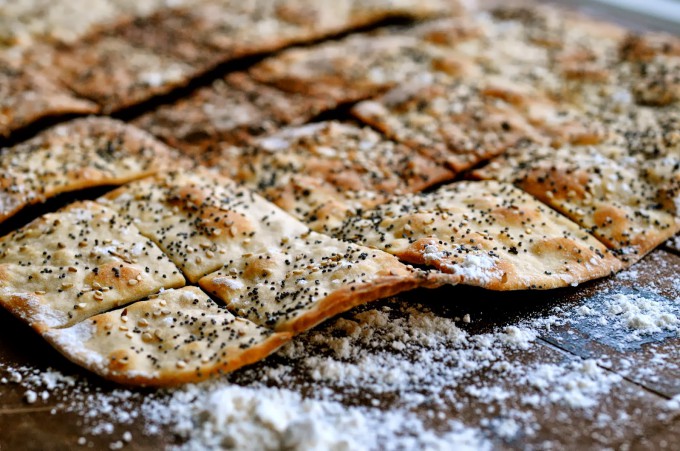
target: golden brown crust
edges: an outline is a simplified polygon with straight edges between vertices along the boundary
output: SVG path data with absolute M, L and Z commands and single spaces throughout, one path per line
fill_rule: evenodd
M 499 97 L 496 90 L 486 92 L 473 83 L 461 83 L 439 77 L 433 77 L 397 87 L 378 100 L 361 102 L 352 109 L 352 113 L 363 121 L 375 127 L 390 137 L 413 148 L 434 159 L 446 164 L 456 172 L 461 172 L 487 159 L 505 152 L 507 148 L 521 141 L 545 141 L 513 103 Z
M 377 300 L 387 298 L 394 295 L 420 287 L 429 286 L 425 277 L 417 279 L 406 279 L 402 277 L 387 277 L 372 283 L 354 287 L 346 287 L 333 293 L 322 300 L 312 309 L 299 316 L 293 321 L 281 324 L 276 330 L 290 332 L 296 334 L 310 329 L 323 322 L 355 307 Z
M 310 97 L 326 99 L 336 105 L 353 102 L 375 96 L 393 86 L 407 81 L 412 77 L 437 68 L 437 63 L 445 59 L 445 55 L 416 38 L 411 36 L 381 34 L 373 35 L 367 34 L 351 36 L 340 41 L 326 43 L 314 47 L 287 50 L 254 66 L 249 72 L 258 81 L 272 85 L 284 91 L 302 94 Z
M 27 206 L 42 202 L 61 193 L 105 185 L 116 185 L 152 174 L 168 165 L 182 165 L 175 152 L 139 129 L 111 119 L 94 117 L 76 120 L 51 128 L 30 140 L 10 148 L 0 150 L 0 223 Z
M 167 93 L 173 88 L 185 85 L 195 73 L 195 69 L 180 60 L 157 54 L 145 48 L 136 46 L 118 37 L 97 36 L 89 40 L 79 42 L 57 53 L 55 57 L 55 64 L 59 71 L 61 81 L 72 90 L 81 96 L 94 101 L 102 107 L 103 112 L 108 114 L 121 109 L 144 101 L 155 95 Z
M 263 359 L 290 339 L 290 334 L 272 332 L 243 319 L 235 317 L 212 301 L 197 287 L 186 287 L 178 290 L 168 290 L 152 299 L 135 303 L 125 308 L 94 316 L 71 328 L 47 330 L 44 337 L 69 359 L 107 379 L 128 385 L 167 386 L 199 381 L 234 370 Z

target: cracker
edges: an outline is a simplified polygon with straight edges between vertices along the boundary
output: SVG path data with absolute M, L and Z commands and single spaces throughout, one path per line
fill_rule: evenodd
M 169 164 L 178 164 L 175 152 L 139 129 L 111 119 L 95 117 L 75 120 L 49 129 L 30 140 L 12 147 L 0 150 L 0 223 L 27 206 L 41 202 L 61 193 L 105 185 L 116 185 L 151 174 Z
M 389 252 L 410 263 L 433 267 L 442 272 L 444 281 L 450 275 L 455 282 L 497 290 L 546 289 L 575 285 L 592 279 L 609 275 L 621 268 L 621 263 L 597 240 L 575 224 L 511 185 L 495 182 L 458 182 L 428 194 L 411 195 L 396 199 L 347 222 L 340 237 Z
M 572 146 L 558 149 L 535 147 L 526 148 L 511 152 L 499 160 L 476 172 L 477 176 L 512 183 L 559 211 L 588 230 L 628 264 L 633 263 L 680 230 L 680 219 L 677 215 L 676 200 L 680 194 L 678 189 L 680 160 L 672 159 L 633 160 L 633 164 L 625 164 L 627 151 L 611 147 Z
M 456 64 L 453 57 L 448 58 L 451 62 L 447 65 L 447 54 L 412 36 L 381 34 L 376 35 L 362 34 L 308 48 L 291 49 L 265 60 L 251 68 L 250 72 L 256 80 L 273 85 L 282 90 L 330 100 L 335 104 L 351 103 L 374 96 L 398 84 L 433 70 L 446 70 Z
M 196 16 L 201 25 L 197 27 L 204 43 L 211 47 L 224 51 L 231 57 L 236 57 L 277 50 L 291 44 L 310 41 L 396 17 L 423 18 L 455 12 L 459 3 L 445 0 L 402 0 L 398 2 L 391 0 L 374 0 L 369 2 L 358 0 L 258 0 L 249 2 L 237 1 L 221 2 L 210 2 L 191 9 L 191 13 Z
M 522 141 L 534 141 L 541 142 L 546 139 L 522 116 L 522 111 L 510 102 L 485 93 L 473 83 L 447 80 L 440 77 L 397 87 L 378 100 L 365 101 L 358 104 L 352 109 L 352 113 L 363 121 L 379 129 L 388 136 L 440 161 L 459 173 L 485 160 L 502 153 L 508 148 Z
M 9 136 L 13 131 L 23 128 L 36 121 L 47 117 L 71 114 L 86 114 L 96 112 L 98 108 L 95 104 L 87 100 L 78 98 L 42 73 L 29 67 L 21 67 L 24 62 L 6 61 L 0 58 L 0 136 Z
M 387 297 L 426 284 L 426 279 L 413 269 L 402 264 L 394 257 L 381 251 L 341 241 L 313 232 L 308 232 L 283 241 L 276 246 L 256 253 L 237 254 L 229 258 L 221 269 L 201 279 L 198 284 L 207 292 L 223 300 L 231 311 L 256 323 L 280 331 L 300 332 L 311 328 L 325 320 L 361 304 Z
M 128 221 L 132 223 L 146 236 L 155 242 L 182 271 L 192 283 L 222 266 L 227 258 L 235 258 L 249 252 L 259 252 L 279 245 L 282 239 L 289 239 L 307 231 L 307 227 L 295 220 L 275 206 L 232 181 L 206 169 L 197 169 L 190 172 L 172 172 L 131 183 L 105 196 L 101 201 L 118 211 Z
M 152 299 L 138 302 L 124 308 L 95 316 L 69 328 L 48 330 L 44 334 L 45 338 L 69 359 L 107 379 L 120 383 L 134 385 L 166 386 L 198 381 L 234 370 L 262 359 L 289 340 L 289 333 L 276 333 L 258 326 L 247 320 L 235 317 L 196 287 L 185 287 L 177 290 L 167 290 Z
M 101 106 L 104 113 L 111 113 L 144 101 L 155 95 L 164 94 L 177 87 L 186 85 L 196 71 L 192 66 L 178 59 L 158 54 L 146 48 L 137 46 L 115 36 L 97 35 L 88 40 L 81 41 L 57 53 L 54 62 L 62 82 L 79 95 L 95 102 Z
M 257 139 L 253 148 L 230 149 L 216 163 L 223 167 L 222 171 L 261 194 L 317 231 L 331 233 L 346 218 L 364 209 L 371 208 L 397 195 L 419 191 L 453 177 L 452 172 L 406 147 L 388 140 L 370 129 L 339 122 L 331 121 L 286 128 L 276 133 Z
M 199 158 L 205 158 L 207 152 L 218 150 L 226 144 L 242 144 L 250 142 L 254 136 L 273 131 L 285 125 L 302 123 L 333 106 L 322 100 L 295 94 L 287 93 L 252 80 L 247 74 L 239 72 L 230 74 L 214 82 L 208 87 L 200 89 L 190 96 L 171 105 L 166 105 L 144 115 L 135 121 L 136 125 L 149 131 L 171 145 Z
M 93 202 L 77 202 L 59 211 L 42 216 L 26 226 L 0 239 L 0 304 L 40 332 L 48 328 L 69 326 L 100 312 L 143 298 L 163 288 L 184 286 L 184 279 L 179 271 L 152 242 L 145 238 L 132 226 L 126 225 L 122 218 L 112 211 Z
M 115 25 L 129 20 L 133 17 L 147 15 L 166 3 L 162 0 L 146 0 L 124 1 L 96 0 L 13 0 L 9 2 L 3 2 L 0 6 L 0 43 L 21 46 L 29 46 L 37 42 L 57 42 L 66 43 L 75 42 L 94 30 Z

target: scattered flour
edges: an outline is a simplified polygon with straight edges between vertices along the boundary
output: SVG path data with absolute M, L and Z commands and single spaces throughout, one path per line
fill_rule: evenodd
M 638 292 L 628 291 L 630 292 L 610 292 L 603 296 L 601 305 L 591 307 L 584 305 L 578 308 L 577 312 L 582 316 L 600 316 L 599 321 L 602 326 L 607 325 L 619 331 L 626 331 L 624 338 L 628 341 L 638 341 L 648 335 L 665 331 L 680 331 L 679 309 L 676 305 L 646 296 Z

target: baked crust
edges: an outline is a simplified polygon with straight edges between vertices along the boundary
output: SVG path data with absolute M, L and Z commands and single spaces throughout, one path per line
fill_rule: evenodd
M 352 109 L 352 114 L 381 131 L 389 137 L 409 146 L 458 172 L 464 171 L 481 162 L 503 153 L 510 147 L 521 141 L 543 142 L 545 138 L 529 123 L 518 106 L 499 97 L 485 92 L 473 83 L 463 83 L 437 76 L 398 86 L 380 99 L 361 102 Z
M 219 306 L 197 287 L 186 287 L 176 290 L 167 290 L 152 299 L 138 302 L 124 308 L 95 316 L 69 328 L 48 330 L 44 334 L 45 338 L 70 360 L 109 380 L 128 385 L 167 386 L 199 381 L 234 370 L 263 359 L 290 339 L 290 334 L 278 333 L 259 327 L 247 320 L 235 317 L 225 309 Z
M 23 61 L 6 60 L 0 56 L 0 136 L 9 136 L 11 133 L 43 118 L 68 114 L 85 114 L 97 112 L 98 108 L 95 104 L 87 100 L 78 98 L 45 74 Z
M 144 101 L 155 95 L 164 94 L 177 87 L 185 85 L 196 72 L 191 66 L 180 60 L 157 54 L 148 49 L 136 46 L 120 38 L 102 35 L 74 44 L 68 48 L 56 53 L 54 63 L 58 68 L 61 81 L 79 95 L 95 102 L 101 106 L 103 112 L 108 114 Z

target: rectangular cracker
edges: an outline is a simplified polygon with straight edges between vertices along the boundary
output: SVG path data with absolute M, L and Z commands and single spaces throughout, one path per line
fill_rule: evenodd
M 396 85 L 430 71 L 451 68 L 454 63 L 447 64 L 447 54 L 412 36 L 385 34 L 361 34 L 347 37 L 339 41 L 334 41 L 311 47 L 287 50 L 252 67 L 249 72 L 258 81 L 272 85 L 282 90 L 328 100 L 337 105 L 359 101 L 379 94 Z
M 666 244 L 666 247 L 676 252 L 680 253 L 680 235 L 676 235 L 676 236 L 666 241 L 665 246 Z
M 71 114 L 85 114 L 97 112 L 98 108 L 95 104 L 87 100 L 78 98 L 45 74 L 25 65 L 23 61 L 14 61 L 6 60 L 0 57 L 0 136 L 8 136 L 14 131 L 25 127 L 34 122 L 47 117 Z
M 309 41 L 358 26 L 376 22 L 390 16 L 419 16 L 441 11 L 443 2 L 439 0 L 429 0 L 424 6 L 413 0 L 404 2 L 397 9 L 388 1 L 375 3 L 369 8 L 363 8 L 363 2 L 330 0 L 316 1 L 259 0 L 253 2 L 231 1 L 202 1 L 190 8 L 158 12 L 150 18 L 93 33 L 58 54 L 55 63 L 65 84 L 80 95 L 96 102 L 108 113 L 128 107 L 187 83 L 189 79 L 208 70 L 217 64 L 233 59 L 276 50 L 295 43 Z
M 443 280 L 452 277 L 455 282 L 497 290 L 547 289 L 574 285 L 613 273 L 621 268 L 621 262 L 593 237 L 575 224 L 511 185 L 492 181 L 488 182 L 460 182 L 448 185 L 430 193 L 400 197 L 348 221 L 342 230 L 341 237 L 394 254 L 404 261 L 435 268 L 443 273 Z
M 96 35 L 88 40 L 80 41 L 56 54 L 54 64 L 62 82 L 79 95 L 95 102 L 101 106 L 104 113 L 108 114 L 144 101 L 155 95 L 164 94 L 177 87 L 185 85 L 196 73 L 195 68 L 181 60 L 158 54 L 146 48 L 137 46 L 115 36 Z
M 166 166 L 180 164 L 177 153 L 141 130 L 113 119 L 92 117 L 74 120 L 52 128 L 27 141 L 10 148 L 0 149 L 0 223 L 27 206 L 41 202 L 61 193 L 105 185 L 115 185 L 152 174 Z
M 24 227 L 0 239 L 0 304 L 40 332 L 50 328 L 70 326 L 93 315 L 145 297 L 162 289 L 184 286 L 184 279 L 180 272 L 151 241 L 142 236 L 134 227 L 126 224 L 122 217 L 111 210 L 92 202 L 77 202 L 55 213 L 46 214 Z
M 207 153 L 217 151 L 228 144 L 244 144 L 250 142 L 254 136 L 273 131 L 285 125 L 302 123 L 322 112 L 333 107 L 326 101 L 301 95 L 288 93 L 252 80 L 246 73 L 239 72 L 230 74 L 212 83 L 209 87 L 201 88 L 190 96 L 170 105 L 165 105 L 140 117 L 135 123 L 171 145 L 197 158 L 208 158 Z
M 569 146 L 560 149 L 529 147 L 512 152 L 474 173 L 479 177 L 513 183 L 533 196 L 559 211 L 588 230 L 628 264 L 634 263 L 680 230 L 680 218 L 677 211 L 677 203 L 680 198 L 680 173 L 672 168 L 680 168 L 680 159 L 670 159 L 633 160 L 626 164 L 627 150 L 614 147 Z
M 165 5 L 165 0 L 141 0 L 127 1 L 93 0 L 13 0 L 0 4 L 0 43 L 18 46 L 29 46 L 37 42 L 57 42 L 66 43 L 75 42 L 87 34 L 98 29 L 118 24 L 129 20 L 133 17 L 144 16 Z
M 406 147 L 388 140 L 369 128 L 331 121 L 286 128 L 278 132 L 257 139 L 251 148 L 237 148 L 224 152 L 214 164 L 231 177 L 256 191 L 317 231 L 331 234 L 346 218 L 364 209 L 371 208 L 394 196 L 422 190 L 453 177 L 452 172 Z
M 356 306 L 428 284 L 424 276 L 399 262 L 395 257 L 381 251 L 341 241 L 313 232 L 306 232 L 260 252 L 242 254 L 226 261 L 223 267 L 201 279 L 198 284 L 207 292 L 223 300 L 231 311 L 258 324 L 280 331 L 301 332 Z
M 368 2 L 360 0 L 259 0 L 246 2 L 235 0 L 224 2 L 206 2 L 190 11 L 196 18 L 198 34 L 208 46 L 222 50 L 230 57 L 238 57 L 257 53 L 274 51 L 295 43 L 306 42 L 385 20 L 392 17 L 425 18 L 440 14 L 448 14 L 457 10 L 459 2 L 444 0 L 372 0 Z
M 70 360 L 109 380 L 129 385 L 166 386 L 198 381 L 234 370 L 262 359 L 289 340 L 290 334 L 274 333 L 242 318 L 235 317 L 196 287 L 186 287 L 176 290 L 167 290 L 152 299 L 137 302 L 124 308 L 95 316 L 68 328 L 48 330 L 42 335 Z
M 128 222 L 132 223 L 146 236 L 155 242 L 182 271 L 191 282 L 195 282 L 203 276 L 221 267 L 227 259 L 237 258 L 244 253 L 261 251 L 278 245 L 281 241 L 303 233 L 309 229 L 275 206 L 229 179 L 208 170 L 198 168 L 189 172 L 171 172 L 131 183 L 105 196 L 101 201 L 121 214 Z
M 546 139 L 527 121 L 520 108 L 505 100 L 483 92 L 478 83 L 465 81 L 461 82 L 438 76 L 432 76 L 395 88 L 379 99 L 358 103 L 351 112 L 362 121 L 380 130 L 389 137 L 407 145 L 459 172 L 466 170 L 485 160 L 502 153 L 510 147 L 522 141 L 535 141 L 542 142 Z

